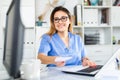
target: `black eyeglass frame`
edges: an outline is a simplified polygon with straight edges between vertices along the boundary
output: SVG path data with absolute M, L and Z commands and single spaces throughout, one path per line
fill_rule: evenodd
M 62 16 L 61 18 L 57 18 L 57 17 L 53 19 L 54 24 L 55 23 L 59 23 L 60 19 L 62 22 L 66 22 L 68 20 L 66 19 L 70 17 L 67 16 Z M 56 21 L 54 20 L 57 19 Z

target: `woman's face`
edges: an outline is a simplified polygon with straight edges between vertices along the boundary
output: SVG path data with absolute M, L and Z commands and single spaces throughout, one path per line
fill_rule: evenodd
M 55 27 L 58 32 L 63 32 L 68 31 L 69 23 L 70 25 L 70 20 L 68 16 L 65 12 L 61 11 L 57 11 L 54 16 L 54 21 L 53 19 Z

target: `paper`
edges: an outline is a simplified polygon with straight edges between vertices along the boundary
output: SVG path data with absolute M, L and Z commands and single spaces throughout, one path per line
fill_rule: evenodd
M 73 57 L 56 57 L 55 62 L 67 61 L 68 60 L 72 58 Z

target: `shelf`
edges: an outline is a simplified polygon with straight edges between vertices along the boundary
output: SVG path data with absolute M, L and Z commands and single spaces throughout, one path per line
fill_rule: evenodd
M 120 32 L 120 27 L 113 27 L 113 31 L 114 41 L 114 45 L 116 45 L 120 44 L 120 34 L 119 36 Z
M 73 28 L 83 28 L 83 26 L 78 26 L 74 25 Z
M 35 26 L 35 28 L 51 28 L 48 26 Z
M 120 25 L 116 26 L 113 26 L 113 28 L 120 28 Z
M 84 28 L 111 28 L 111 26 L 107 25 L 109 26 L 104 25 L 100 26 L 102 25 L 98 26 L 84 26 Z
M 100 9 L 107 8 L 111 8 L 111 6 L 84 6 L 84 9 Z
M 87 27 L 87 28 L 84 28 L 84 34 L 87 35 L 89 37 L 91 36 L 91 40 L 95 41 L 96 40 L 96 42 L 94 42 L 92 45 L 94 44 L 94 45 L 103 45 L 104 44 L 105 45 L 105 44 L 108 45 L 108 44 L 111 44 L 111 28 L 110 27 L 109 28 L 100 28 L 100 27 L 95 28 L 94 26 L 93 28 Z M 91 45 L 91 44 L 87 44 L 87 45 Z M 84 39 L 87 40 L 87 39 Z M 96 37 L 97 36 L 97 37 Z M 89 40 L 88 40 L 89 41 Z M 86 41 L 85 42 L 86 42 Z

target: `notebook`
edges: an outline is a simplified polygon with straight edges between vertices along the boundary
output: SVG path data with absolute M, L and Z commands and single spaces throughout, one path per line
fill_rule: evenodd
M 113 55 L 109 58 L 104 65 L 97 65 L 97 67 L 94 68 L 97 68 L 95 71 L 94 69 L 91 69 L 91 67 L 88 67 L 88 66 L 84 67 L 83 66 L 72 66 L 72 67 L 67 67 L 66 69 L 62 70 L 62 72 L 65 72 L 65 73 L 71 73 L 71 74 L 79 74 L 79 75 L 93 76 L 97 79 L 101 76 L 101 74 L 103 74 L 104 72 L 109 66 L 111 64 L 111 62 L 113 62 L 118 55 L 120 55 L 120 48 L 118 50 L 115 51 L 115 53 L 113 53 Z M 89 70 L 90 68 L 91 70 Z M 87 70 L 86 69 L 87 69 Z M 93 71 L 92 70 L 93 70 Z

